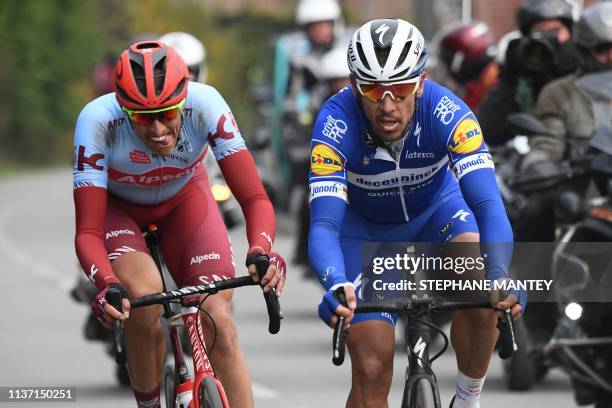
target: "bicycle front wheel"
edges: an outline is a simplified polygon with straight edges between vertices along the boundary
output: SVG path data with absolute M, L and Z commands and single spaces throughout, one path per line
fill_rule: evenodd
M 200 382 L 199 387 L 199 403 L 201 408 L 224 408 L 221 396 L 214 380 L 210 377 L 206 377 Z
M 414 388 L 415 391 L 414 402 L 411 406 L 417 408 L 436 408 L 434 395 L 433 388 L 432 384 L 427 380 L 423 378 L 417 382 Z

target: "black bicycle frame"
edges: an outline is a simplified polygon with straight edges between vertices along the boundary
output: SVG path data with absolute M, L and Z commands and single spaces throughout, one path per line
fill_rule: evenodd
M 431 312 L 428 310 L 422 310 L 418 316 L 407 314 L 408 321 L 405 328 L 406 350 L 409 361 L 409 365 L 406 369 L 405 383 L 402 401 L 402 407 L 406 407 L 411 406 L 411 400 L 416 397 L 415 392 L 418 381 L 424 378 L 431 384 L 434 395 L 436 406 L 440 406 L 441 402 L 436 378 L 434 373 L 431 369 L 430 362 L 431 330 L 429 326 L 422 322 L 422 320 L 430 321 Z

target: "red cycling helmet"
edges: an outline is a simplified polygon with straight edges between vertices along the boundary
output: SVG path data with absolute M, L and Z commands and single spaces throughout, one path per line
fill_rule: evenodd
M 447 34 L 443 36 L 440 42 L 440 59 L 443 61 L 452 77 L 459 82 L 476 79 L 488 63 L 493 59 L 493 55 L 488 51 L 495 43 L 488 27 L 484 22 L 475 21 L 467 24 L 462 24 L 451 30 Z
M 139 110 L 159 109 L 177 104 L 186 97 L 188 84 L 188 70 L 186 64 L 174 49 L 158 41 L 145 41 L 132 44 L 127 50 L 123 51 L 115 67 L 115 94 L 120 105 L 128 109 Z

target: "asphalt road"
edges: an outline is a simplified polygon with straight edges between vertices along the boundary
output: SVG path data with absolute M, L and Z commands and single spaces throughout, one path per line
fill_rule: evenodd
M 130 390 L 118 387 L 114 375 L 114 362 L 106 355 L 102 344 L 84 341 L 81 329 L 87 308 L 74 302 L 67 294 L 77 275 L 73 244 L 74 220 L 70 168 L 0 178 L 0 291 L 0 304 L 4 315 L 0 319 L 0 386 L 70 386 L 76 389 L 76 403 L 48 403 L 55 407 L 135 407 Z M 242 346 L 248 359 L 253 378 L 256 406 L 275 408 L 343 407 L 349 389 L 351 364 L 347 361 L 341 368 L 331 365 L 331 332 L 316 318 L 316 308 L 322 293 L 318 285 L 302 279 L 300 271 L 289 264 L 289 280 L 281 302 L 285 316 L 280 334 L 273 336 L 268 334 L 264 301 L 255 287 L 245 288 L 236 292 L 235 311 Z M 569 381 L 561 372 L 554 371 L 530 393 L 511 393 L 506 390 L 502 375 L 501 362 L 496 356 L 491 365 L 481 400 L 481 407 L 503 406 L 508 407 L 575 407 Z M 440 385 L 443 406 L 447 406 L 453 394 L 456 371 L 453 354 L 450 350 L 433 365 Z M 391 407 L 399 406 L 406 358 L 399 347 L 396 355 L 393 386 L 389 401 Z M 292 246 L 292 225 L 281 225 L 276 248 L 289 259 Z M 230 233 L 237 260 L 247 252 L 243 227 L 237 227 Z M 18 403 L 18 407 L 39 407 L 47 404 Z M 0 402 L 0 408 L 12 405 Z

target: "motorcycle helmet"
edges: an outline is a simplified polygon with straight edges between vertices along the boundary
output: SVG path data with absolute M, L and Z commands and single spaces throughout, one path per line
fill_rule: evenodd
M 489 62 L 493 60 L 494 40 L 487 25 L 483 22 L 478 21 L 474 21 L 469 23 L 460 25 L 450 31 L 441 38 L 439 49 L 439 55 L 441 60 L 445 65 L 449 73 L 456 81 L 461 82 L 477 78 Z
M 563 22 L 571 30 L 575 19 L 574 14 L 574 8 L 569 0 L 525 0 L 517 12 L 517 24 L 520 30 L 523 35 L 528 35 L 533 24 L 541 20 L 546 20 L 557 19 Z
M 593 5 L 585 9 L 575 27 L 574 38 L 575 42 L 580 45 L 587 48 L 593 48 L 602 45 L 612 43 L 612 2 L 601 2 Z

